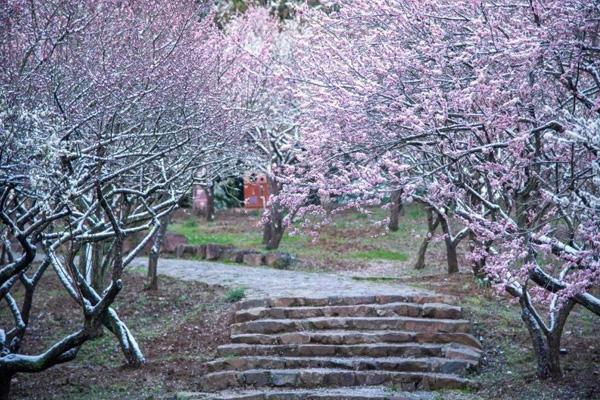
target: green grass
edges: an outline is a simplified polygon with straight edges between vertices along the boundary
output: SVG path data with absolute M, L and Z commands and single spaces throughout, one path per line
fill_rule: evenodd
M 225 293 L 225 300 L 228 302 L 233 303 L 237 302 L 241 300 L 245 297 L 245 288 L 241 287 L 237 287 L 239 288 L 233 288 L 229 290 Z
M 310 264 L 314 262 L 315 271 L 332 262 L 349 263 L 380 261 L 402 264 L 410 260 L 426 231 L 425 212 L 418 204 L 411 204 L 406 206 L 400 219 L 399 230 L 392 233 L 375 227 L 374 223 L 388 218 L 389 210 L 382 208 L 372 208 L 366 213 L 346 212 L 333 216 L 332 223 L 320 231 L 316 242 L 306 235 L 300 234 L 291 235 L 286 232 L 277 251 L 285 252 L 303 261 L 302 268 L 310 269 Z M 190 245 L 218 244 L 235 247 L 241 249 L 252 249 L 265 251 L 262 241 L 262 230 L 258 224 L 258 214 L 254 212 L 237 218 L 221 219 L 217 216 L 216 220 L 209 222 L 193 217 L 175 222 L 169 226 L 170 231 L 185 236 Z M 441 245 L 437 242 L 430 245 L 432 255 Z
M 406 253 L 393 251 L 384 249 L 375 249 L 366 251 L 351 253 L 351 256 L 356 259 L 367 260 L 378 260 L 399 261 L 403 262 L 408 261 L 409 257 Z
M 494 340 L 500 361 L 496 369 L 486 368 L 478 376 L 478 381 L 492 384 L 510 374 L 526 374 L 530 372 L 535 361 L 533 352 L 528 350 L 528 341 L 514 340 L 518 335 L 523 334 L 525 330 L 516 307 L 507 302 L 500 302 L 496 299 L 491 299 L 480 296 L 469 295 L 462 298 L 462 306 L 469 312 L 468 319 L 475 321 L 493 321 L 495 332 L 503 332 L 503 335 L 497 335 Z M 482 326 L 475 328 L 485 330 L 478 333 L 484 336 L 489 333 Z
M 182 222 L 172 224 L 168 227 L 171 232 L 183 235 L 191 245 L 215 244 L 233 246 L 237 248 L 243 248 L 265 250 L 262 241 L 262 231 L 257 227 L 253 230 L 247 230 L 240 232 L 228 232 L 225 227 L 217 225 L 219 222 L 206 222 L 198 223 L 193 217 Z M 309 238 L 301 235 L 291 235 L 286 232 L 277 251 L 281 251 L 299 255 L 319 256 L 323 251 L 320 247 L 312 244 Z
M 105 329 L 103 329 L 104 333 L 101 337 L 85 343 L 81 348 L 78 355 L 80 359 L 88 360 L 89 363 L 106 367 L 110 367 L 116 365 L 122 361 L 118 356 L 120 356 L 119 350 L 113 335 Z
M 405 215 L 409 217 L 410 219 L 415 220 L 425 220 L 427 215 L 425 210 L 421 207 L 417 206 L 407 206 L 409 207 L 405 207 Z
M 215 224 L 213 223 L 198 224 L 195 219 L 189 219 L 180 223 L 172 224 L 169 228 L 170 231 L 185 236 L 189 243 L 193 245 L 213 244 L 228 245 L 245 248 L 250 247 L 260 246 L 262 242 L 259 233 L 243 232 L 233 232 L 213 231 Z

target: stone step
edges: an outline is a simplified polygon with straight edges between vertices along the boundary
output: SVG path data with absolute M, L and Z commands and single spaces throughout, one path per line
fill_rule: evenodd
M 325 368 L 336 369 L 363 370 L 379 370 L 413 372 L 434 372 L 461 375 L 476 367 L 476 362 L 458 359 L 454 360 L 438 357 L 414 358 L 388 357 L 375 358 L 371 357 L 294 357 L 246 356 L 244 357 L 227 357 L 208 362 L 205 365 L 209 373 L 230 370 L 241 371 L 259 369 L 321 369 Z
M 475 387 L 474 383 L 462 377 L 479 365 L 482 353 L 481 343 L 469 333 L 470 323 L 462 318 L 462 308 L 446 304 L 455 300 L 447 296 L 410 291 L 400 295 L 354 296 L 349 297 L 253 299 L 239 303 L 231 329 L 231 344 L 219 346 L 217 352 L 219 358 L 204 364 L 204 370 L 209 372 L 201 378 L 202 390 L 216 392 L 197 399 L 228 400 L 386 400 L 396 399 L 413 400 L 414 390 L 459 389 Z M 398 389 L 413 392 L 410 397 L 404 393 L 395 398 Z M 426 395 L 423 399 L 430 399 L 432 395 Z
M 414 392 L 401 391 L 383 386 L 364 386 L 362 387 L 324 388 L 314 389 L 286 389 L 268 388 L 245 390 L 229 390 L 218 393 L 204 393 L 182 392 L 177 393 L 176 400 L 430 400 L 435 397 L 429 392 L 420 391 Z M 463 398 L 457 394 L 455 394 L 456 399 Z
M 230 340 L 234 343 L 273 345 L 286 344 L 353 344 L 376 343 L 405 343 L 409 342 L 420 343 L 456 343 L 465 345 L 480 349 L 482 348 L 480 343 L 473 335 L 466 333 L 451 333 L 396 331 L 340 331 L 335 330 L 331 331 L 317 331 L 295 332 L 276 334 L 255 334 L 257 333 L 232 335 Z
M 463 389 L 475 386 L 470 380 L 450 374 L 445 374 L 421 372 L 367 371 L 356 371 L 336 369 L 293 369 L 271 370 L 255 369 L 257 370 L 214 372 L 203 376 L 200 383 L 203 391 L 216 391 L 228 388 L 253 387 L 319 388 L 330 387 L 364 386 L 377 385 L 393 385 L 403 390 L 409 390 Z
M 339 345 L 306 344 L 298 345 L 261 345 L 227 344 L 218 347 L 217 352 L 219 357 L 266 356 L 313 357 L 445 357 L 455 359 L 478 360 L 481 352 L 470 347 L 451 344 L 427 344 L 405 343 L 400 344 L 378 343 L 373 344 Z
M 258 308 L 287 307 L 317 307 L 347 305 L 374 304 L 403 303 L 414 303 L 418 304 L 435 303 L 441 303 L 452 304 L 456 302 L 456 298 L 453 296 L 423 293 L 413 293 L 402 295 L 384 295 L 362 296 L 335 296 L 314 298 L 304 297 L 277 298 L 257 299 L 249 299 L 238 303 L 238 309 Z
M 458 319 L 462 317 L 462 311 L 460 307 L 439 303 L 430 303 L 422 304 L 397 302 L 395 303 L 325 306 L 275 307 L 261 307 L 246 309 L 239 311 L 235 314 L 235 322 L 244 322 L 262 319 L 299 319 L 323 317 L 395 317 L 399 316 L 432 318 L 447 319 Z
M 322 317 L 318 318 L 296 319 L 265 319 L 231 324 L 231 335 L 237 335 L 247 333 L 274 334 L 275 333 L 322 330 L 396 330 L 422 332 L 450 332 L 467 333 L 469 329 L 469 321 L 460 319 L 439 319 L 404 317 Z

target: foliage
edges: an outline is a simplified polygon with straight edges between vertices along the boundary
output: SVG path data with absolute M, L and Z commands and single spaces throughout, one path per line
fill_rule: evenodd
M 241 300 L 245 297 L 245 288 L 241 287 L 237 287 L 239 288 L 233 288 L 229 290 L 225 293 L 225 300 L 228 302 L 233 303 L 237 302 Z
M 359 259 L 374 260 L 381 260 L 404 261 L 408 261 L 408 255 L 404 253 L 381 249 L 372 250 L 352 253 L 352 256 Z
M 222 179 L 215 183 L 214 194 L 215 207 L 219 209 L 236 208 L 243 206 L 243 182 L 241 178 L 233 178 Z
M 232 94 L 219 80 L 228 67 L 219 63 L 223 36 L 209 17 L 198 21 L 194 1 L 56 1 L 37 0 L 4 2 L 0 14 L 0 51 L 5 55 L 0 62 L 0 203 L 0 299 L 5 300 L 14 319 L 12 327 L 3 319 L 0 331 L 0 398 L 7 398 L 11 377 L 20 372 L 38 372 L 74 358 L 82 344 L 97 335 L 103 326 L 116 336 L 129 365 L 143 364 L 144 357 L 134 337 L 111 306 L 123 285 L 122 272 L 159 229 L 160 221 L 176 207 L 200 171 L 205 177 L 227 163 L 223 150 L 224 144 L 233 145 L 245 118 L 224 106 Z M 21 345 L 28 332 L 34 295 L 40 279 L 52 269 L 80 312 L 80 326 L 37 355 L 23 355 Z M 144 239 L 132 248 L 125 247 L 125 238 L 141 231 Z M 20 305 L 15 295 L 21 286 L 25 293 Z
M 321 224 L 305 219 L 308 230 L 330 222 L 327 207 L 303 206 L 304 197 L 315 190 L 322 198 L 346 196 L 349 208 L 380 204 L 393 190 L 401 190 L 404 202 L 420 201 L 437 214 L 450 255 L 460 241 L 470 236 L 472 247 L 471 262 L 484 266 L 489 276 L 521 302 L 524 322 L 531 328 L 541 376 L 559 375 L 558 350 L 563 324 L 575 302 L 600 315 L 600 302 L 589 290 L 600 283 L 598 171 L 600 91 L 600 61 L 597 48 L 599 5 L 581 0 L 518 3 L 511 0 L 463 2 L 450 0 L 383 1 L 339 1 L 339 10 L 325 13 L 306 7 L 299 15 L 290 60 L 287 66 L 288 90 L 300 105 L 298 122 L 303 129 L 301 163 L 287 169 L 282 178 L 287 183 L 280 198 L 288 208 L 301 207 L 300 218 L 309 212 L 320 215 Z M 550 306 L 549 320 L 545 322 L 533 301 L 543 301 Z M 449 220 L 458 218 L 464 226 L 453 233 Z M 539 264 L 540 254 L 555 261 Z
M 474 0 L 343 0 L 290 7 L 287 1 L 269 2 L 271 11 L 235 0 L 222 31 L 215 24 L 216 12 L 199 12 L 195 1 L 14 1 L 3 3 L 0 14 L 0 128 L 0 294 L 14 318 L 12 326 L 0 328 L 0 397 L 7 397 L 11 377 L 18 372 L 35 372 L 74 358 L 80 346 L 104 326 L 116 336 L 129 363 L 138 365 L 145 360 L 134 338 L 111 305 L 122 287 L 122 272 L 195 183 L 206 185 L 249 169 L 265 172 L 271 188 L 263 239 L 268 248 L 276 248 L 295 219 L 312 234 L 349 208 L 365 212 L 397 193 L 404 204 L 421 203 L 442 229 L 450 273 L 458 271 L 456 248 L 462 240 L 469 240 L 469 263 L 486 271 L 489 280 L 519 301 L 522 319 L 530 331 L 541 377 L 560 376 L 559 350 L 562 332 L 570 312 L 577 303 L 600 316 L 600 300 L 593 294 L 600 283 L 600 24 L 600 4 L 586 0 Z M 82 314 L 81 327 L 36 356 L 21 354 L 37 282 L 52 268 Z M 196 225 L 182 224 L 174 227 L 197 243 L 238 240 L 232 237 L 198 234 Z M 357 258 L 402 260 L 404 253 L 365 249 L 353 253 Z M 145 231 L 144 240 L 133 249 L 124 249 L 125 237 Z M 25 295 L 20 305 L 13 294 L 22 285 Z

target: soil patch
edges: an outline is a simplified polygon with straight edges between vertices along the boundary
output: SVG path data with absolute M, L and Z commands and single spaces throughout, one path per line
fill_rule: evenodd
M 20 374 L 13 380 L 12 395 L 14 399 L 151 399 L 168 393 L 195 388 L 203 361 L 213 358 L 217 346 L 227 342 L 234 308 L 224 300 L 224 289 L 197 282 L 185 281 L 161 276 L 159 291 L 144 291 L 144 278 L 132 272 L 126 276 L 124 288 L 117 299 L 115 307 L 120 317 L 128 326 L 138 341 L 148 361 L 142 368 L 132 369 L 124 366 L 123 358 L 115 338 L 108 332 L 95 341 L 84 344 L 75 361 L 57 366 L 38 374 Z M 67 298 L 55 276 L 49 275 L 40 284 L 32 316 L 33 322 L 25 344 L 25 350 L 31 353 L 41 350 L 79 324 L 80 318 L 71 300 Z M 0 317 L 7 318 L 6 310 L 0 310 Z M 42 310 L 41 304 L 47 305 Z

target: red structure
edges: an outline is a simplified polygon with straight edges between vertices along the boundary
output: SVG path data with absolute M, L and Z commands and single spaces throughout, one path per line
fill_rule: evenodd
M 267 177 L 263 174 L 258 174 L 252 173 L 244 176 L 244 204 L 246 209 L 260 209 L 265 207 L 269 197 L 269 187 Z

